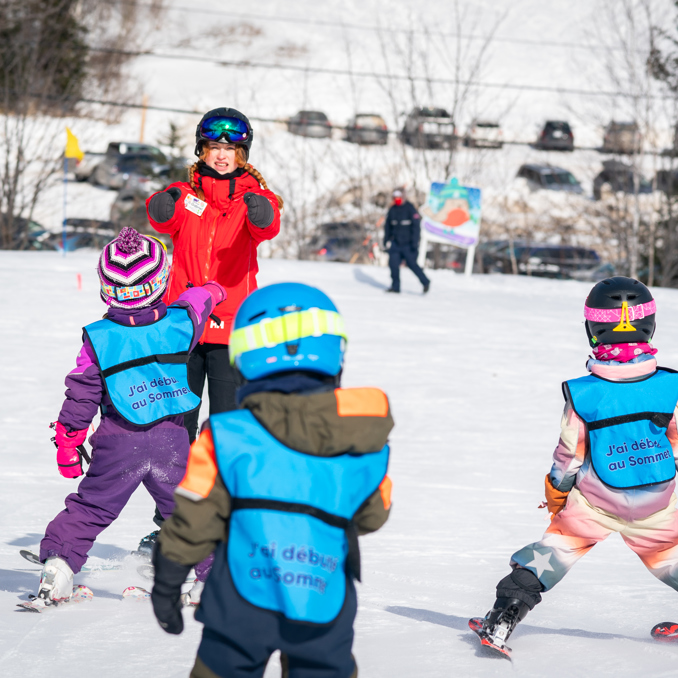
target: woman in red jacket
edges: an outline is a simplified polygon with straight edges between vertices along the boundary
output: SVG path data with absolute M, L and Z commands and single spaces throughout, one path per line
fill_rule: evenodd
M 195 155 L 200 159 L 189 170 L 189 182 L 172 184 L 166 191 L 154 194 L 146 201 L 150 223 L 158 232 L 171 234 L 174 246 L 173 260 L 165 302 L 172 303 L 188 287 L 201 285 L 208 280 L 215 280 L 225 288 L 228 297 L 214 312 L 222 322 L 208 321 L 203 336 L 189 358 L 189 386 L 201 398 L 207 376 L 211 414 L 235 409 L 235 390 L 240 385 L 239 376 L 229 363 L 228 340 L 233 317 L 244 298 L 257 288 L 257 247 L 262 241 L 274 238 L 279 233 L 282 199 L 269 190 L 263 176 L 247 162 L 254 135 L 248 119 L 234 108 L 217 108 L 205 114 L 197 127 Z M 198 411 L 184 417 L 191 443 L 197 435 Z

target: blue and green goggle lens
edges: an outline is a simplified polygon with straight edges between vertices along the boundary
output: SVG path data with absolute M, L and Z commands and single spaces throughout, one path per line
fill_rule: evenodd
M 223 117 L 219 116 L 206 119 L 201 125 L 200 130 L 201 137 L 208 140 L 217 141 L 224 139 L 228 142 L 239 143 L 246 141 L 250 132 L 248 125 L 241 119 L 230 117 Z

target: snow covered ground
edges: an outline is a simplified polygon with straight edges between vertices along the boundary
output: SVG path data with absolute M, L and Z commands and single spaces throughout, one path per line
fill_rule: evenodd
M 588 350 L 581 315 L 588 284 L 512 277 L 484 276 L 468 279 L 445 272 L 432 272 L 432 290 L 426 297 L 409 271 L 403 271 L 403 295 L 385 295 L 388 269 L 263 259 L 260 284 L 293 279 L 317 285 L 330 294 L 345 317 L 350 337 L 344 385 L 377 385 L 390 395 L 396 423 L 391 442 L 395 508 L 384 530 L 362 539 L 363 571 L 355 650 L 363 678 L 478 676 L 675 676 L 678 648 L 651 642 L 648 630 L 657 622 L 678 618 L 678 595 L 654 579 L 616 536 L 588 554 L 518 628 L 511 639 L 515 664 L 481 655 L 466 619 L 486 612 L 493 601 L 495 583 L 507 573 L 510 553 L 539 537 L 546 525 L 544 513 L 536 508 L 543 495 L 543 482 L 558 435 L 562 399 L 559 382 L 582 374 Z M 37 616 L 15 610 L 15 602 L 37 588 L 38 570 L 19 557 L 19 548 L 36 549 L 45 527 L 77 484 L 58 475 L 48 423 L 57 416 L 63 397 L 63 377 L 72 368 L 80 343 L 80 327 L 101 317 L 93 251 L 73 254 L 0 252 L 0 375 L 0 497 L 0 675 L 30 678 L 106 678 L 187 677 L 200 638 L 200 626 L 186 614 L 187 628 L 179 638 L 162 633 L 148 604 L 120 600 L 126 585 L 146 585 L 128 553 L 152 527 L 152 501 L 141 489 L 92 550 L 92 562 L 121 561 L 124 570 L 76 575 L 95 592 L 94 601 Z M 678 292 L 655 290 L 659 308 L 656 340 L 661 364 L 678 367 Z M 76 274 L 83 276 L 83 290 L 77 291 Z M 274 661 L 266 678 L 279 675 Z

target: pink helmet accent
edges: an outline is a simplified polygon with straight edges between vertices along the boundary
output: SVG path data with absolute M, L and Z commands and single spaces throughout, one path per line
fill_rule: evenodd
M 586 320 L 605 323 L 610 322 L 621 322 L 622 308 L 606 309 L 601 309 L 591 308 L 585 305 L 584 314 Z M 628 318 L 629 322 L 642 319 L 648 316 L 656 313 L 656 302 L 653 300 L 643 304 L 628 307 Z

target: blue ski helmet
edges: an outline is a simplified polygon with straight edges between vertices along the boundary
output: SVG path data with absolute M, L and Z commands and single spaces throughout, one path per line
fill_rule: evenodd
M 305 370 L 329 376 L 335 376 L 341 371 L 347 338 L 342 317 L 329 297 L 317 288 L 298 283 L 278 283 L 258 289 L 244 300 L 236 314 L 229 341 L 230 360 L 248 381 L 287 371 Z

